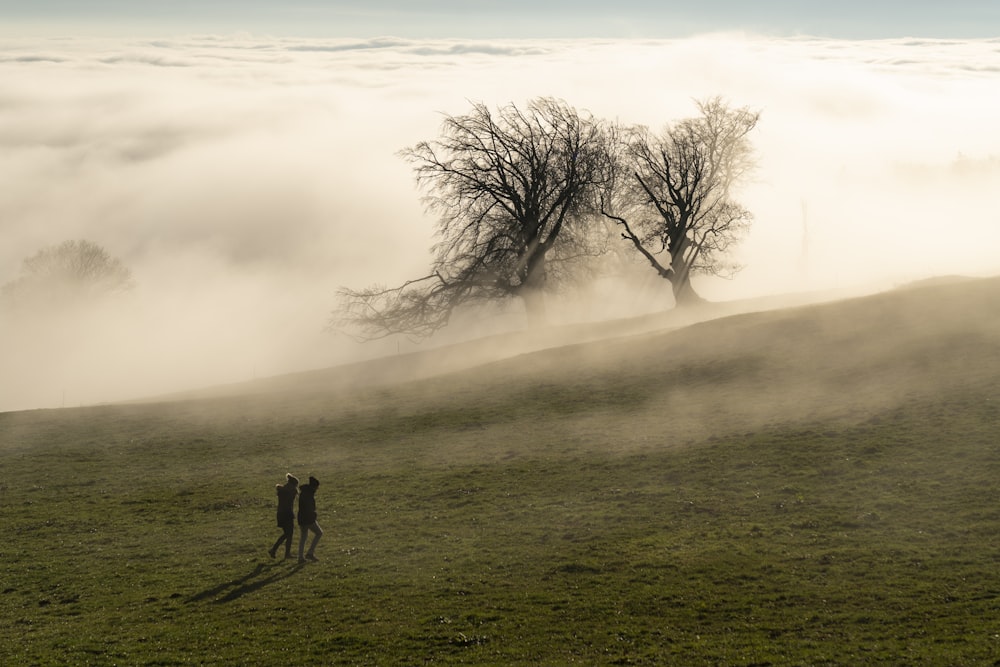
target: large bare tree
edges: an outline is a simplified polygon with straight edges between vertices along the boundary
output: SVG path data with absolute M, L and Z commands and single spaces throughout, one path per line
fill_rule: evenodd
M 698 102 L 699 115 L 668 126 L 658 135 L 642 126 L 621 130 L 614 149 L 617 167 L 614 182 L 602 199 L 602 213 L 619 225 L 621 233 L 664 279 L 669 280 L 677 306 L 701 301 L 691 286 L 690 275 L 701 272 L 730 278 L 741 268 L 726 260 L 727 253 L 745 234 L 752 220 L 752 214 L 732 198 L 734 188 L 744 180 L 756 164 L 748 135 L 758 123 L 760 113 L 744 108 L 732 108 L 719 97 Z
M 523 301 L 529 325 L 545 320 L 544 293 L 552 273 L 550 263 L 572 260 L 575 255 L 587 253 L 583 225 L 596 214 L 597 191 L 606 185 L 610 172 L 604 124 L 558 100 L 539 97 L 521 108 L 511 104 L 493 111 L 479 102 L 466 115 L 446 116 L 439 139 L 420 143 L 400 153 L 414 166 L 427 210 L 439 215 L 431 272 L 396 287 L 375 286 L 360 290 L 341 289 L 342 309 L 334 315 L 334 326 L 351 329 L 362 339 L 372 339 L 398 333 L 424 337 L 444 327 L 458 306 L 516 298 Z
M 13 305 L 42 306 L 77 304 L 98 297 L 131 290 L 134 285 L 131 272 L 120 260 L 112 256 L 101 246 L 86 240 L 70 240 L 57 245 L 44 248 L 33 255 L 23 260 L 19 277 L 3 286 L 0 292 Z

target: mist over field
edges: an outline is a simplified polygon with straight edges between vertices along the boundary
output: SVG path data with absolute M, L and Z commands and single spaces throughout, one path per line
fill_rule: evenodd
M 400 282 L 427 269 L 434 218 L 424 213 L 409 168 L 396 154 L 399 149 L 436 136 L 443 113 L 462 114 L 477 100 L 492 106 L 552 95 L 600 117 L 657 127 L 695 112 L 692 100 L 716 94 L 762 111 L 761 125 L 751 137 L 758 151 L 760 170 L 739 198 L 757 218 L 736 259 L 747 267 L 732 281 L 704 280 L 694 285 L 709 300 L 724 301 L 778 294 L 839 289 L 870 291 L 939 274 L 998 274 L 1000 139 L 994 124 L 1000 108 L 1000 40 L 903 40 L 843 41 L 720 35 L 673 40 L 464 41 L 279 39 L 244 35 L 147 40 L 48 39 L 0 41 L 0 178 L 0 285 L 17 278 L 22 259 L 67 239 L 88 239 L 131 267 L 137 287 L 122 300 L 83 312 L 18 318 L 0 312 L 0 410 L 85 404 L 242 380 L 414 349 L 406 340 L 364 346 L 323 332 L 338 287 Z M 625 288 L 606 284 L 590 293 L 595 299 L 556 311 L 556 323 L 657 312 L 670 302 L 668 287 L 642 271 Z

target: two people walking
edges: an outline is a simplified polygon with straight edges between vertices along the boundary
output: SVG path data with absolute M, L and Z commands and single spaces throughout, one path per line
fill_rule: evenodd
M 268 552 L 271 557 L 275 557 L 279 548 L 285 545 L 285 558 L 290 558 L 296 517 L 294 511 L 294 502 L 297 495 L 299 497 L 298 522 L 300 529 L 300 536 L 298 552 L 298 562 L 318 561 L 315 555 L 315 548 L 323 532 L 317 521 L 315 494 L 320 482 L 314 477 L 310 475 L 308 484 L 300 486 L 297 478 L 288 472 L 285 484 L 276 484 L 276 492 L 278 500 L 277 509 L 277 525 L 283 532 Z M 315 534 L 307 552 L 304 551 L 309 532 Z

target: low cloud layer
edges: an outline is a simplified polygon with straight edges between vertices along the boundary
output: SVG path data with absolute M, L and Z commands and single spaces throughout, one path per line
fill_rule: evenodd
M 697 287 L 710 299 L 736 299 L 794 291 L 892 284 L 942 274 L 999 273 L 1000 210 L 995 193 L 1000 181 L 1000 137 L 994 129 L 1000 106 L 1000 40 L 956 41 L 910 40 L 852 42 L 721 35 L 670 41 L 550 41 L 306 40 L 208 36 L 156 41 L 8 40 L 0 45 L 0 179 L 0 284 L 16 278 L 22 258 L 68 239 L 91 239 L 132 268 L 137 285 L 126 306 L 79 331 L 41 335 L 9 320 L 0 321 L 0 409 L 97 402 L 328 365 L 386 351 L 386 346 L 361 346 L 321 333 L 338 287 L 399 282 L 426 269 L 434 220 L 424 214 L 408 168 L 396 151 L 437 134 L 442 114 L 466 112 L 470 100 L 495 105 L 553 95 L 602 117 L 654 126 L 693 114 L 693 99 L 717 94 L 764 112 L 755 138 L 761 169 L 741 198 L 758 219 L 738 258 L 747 268 L 733 281 L 702 281 Z M 660 286 L 652 279 L 644 292 L 629 297 L 638 312 L 657 307 Z

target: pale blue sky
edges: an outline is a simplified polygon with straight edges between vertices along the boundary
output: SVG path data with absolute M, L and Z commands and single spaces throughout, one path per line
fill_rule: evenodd
M 169 2 L 138 2 L 134 0 L 0 0 L 0 24 L 4 33 L 100 33 L 121 34 L 230 33 L 242 31 L 266 34 L 335 37 L 369 37 L 373 36 L 490 38 L 503 37 L 675 37 L 707 32 L 741 30 L 777 35 L 803 34 L 853 39 L 911 37 L 966 38 L 1000 37 L 1000 0 L 953 0 L 949 2 L 901 0 L 845 0 L 817 2 L 798 0 L 702 0 L 698 2 L 631 0 L 604 1 L 584 0 L 420 0 L 173 0 Z

